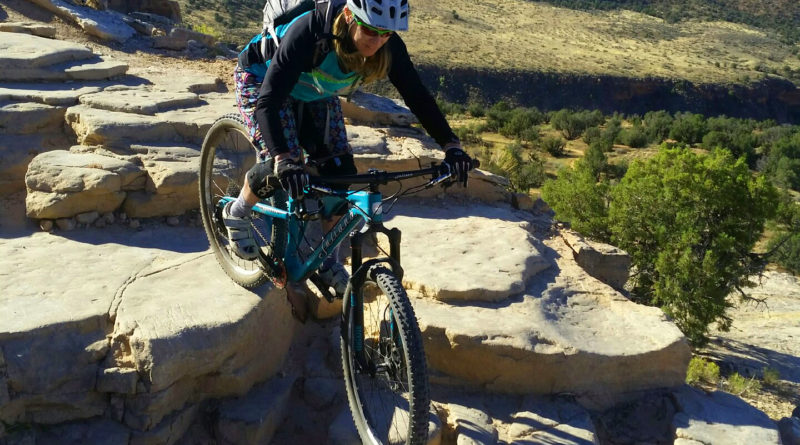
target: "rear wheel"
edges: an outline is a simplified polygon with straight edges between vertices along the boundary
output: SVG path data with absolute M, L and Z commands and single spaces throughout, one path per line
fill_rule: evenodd
M 364 299 L 363 344 L 356 346 L 360 341 L 359 328 L 354 321 L 355 312 L 360 308 L 352 307 L 347 296 L 345 302 L 345 332 L 342 338 L 342 359 L 350 408 L 362 442 L 366 444 L 423 444 L 427 443 L 430 399 L 422 338 L 413 309 L 406 293 L 397 277 L 385 266 L 377 265 L 372 268 L 364 288 L 377 287 L 377 296 Z M 366 363 L 359 364 L 357 349 L 363 345 Z
M 245 287 L 254 287 L 262 284 L 271 278 L 263 273 L 265 260 L 272 257 L 272 251 L 283 252 L 285 247 L 286 233 L 286 222 L 282 220 L 274 220 L 256 213 L 252 213 L 252 228 L 261 252 L 260 258 L 255 260 L 245 260 L 236 255 L 232 249 L 222 218 L 222 210 L 227 199 L 236 199 L 243 186 L 246 173 L 255 164 L 257 157 L 257 151 L 240 116 L 235 114 L 229 114 L 217 120 L 209 130 L 202 145 L 199 184 L 199 195 L 201 217 L 212 250 L 218 262 L 229 277 L 238 284 Z M 276 196 L 270 199 L 272 205 L 283 203 L 285 209 L 285 200 Z

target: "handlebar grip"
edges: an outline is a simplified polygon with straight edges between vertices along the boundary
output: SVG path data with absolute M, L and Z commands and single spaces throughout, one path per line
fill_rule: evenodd
M 472 168 L 475 169 L 479 168 L 480 166 L 480 162 L 478 159 L 474 158 L 473 158 L 471 162 L 472 162 Z

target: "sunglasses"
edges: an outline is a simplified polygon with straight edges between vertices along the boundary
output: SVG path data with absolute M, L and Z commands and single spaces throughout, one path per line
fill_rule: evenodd
M 385 29 L 377 28 L 370 25 L 362 21 L 353 13 L 353 18 L 357 25 L 361 27 L 362 32 L 368 36 L 373 37 L 379 36 L 383 38 L 390 37 L 394 31 Z

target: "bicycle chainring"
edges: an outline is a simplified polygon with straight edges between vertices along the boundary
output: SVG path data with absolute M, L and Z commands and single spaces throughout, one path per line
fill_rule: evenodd
M 273 254 L 272 244 L 270 243 L 263 248 L 259 250 L 259 264 L 262 271 L 278 289 L 284 289 L 288 281 L 288 276 L 284 262 Z

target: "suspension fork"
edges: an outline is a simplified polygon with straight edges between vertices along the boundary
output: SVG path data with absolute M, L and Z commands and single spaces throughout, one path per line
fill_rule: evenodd
M 400 252 L 401 232 L 398 228 L 387 229 L 380 223 L 369 225 L 363 230 L 351 235 L 351 257 L 353 274 L 345 294 L 349 297 L 344 301 L 349 301 L 349 308 L 344 308 L 341 329 L 342 336 L 353 348 L 356 354 L 356 358 L 362 370 L 368 371 L 372 376 L 375 372 L 375 365 L 367 360 L 364 348 L 364 312 L 363 285 L 372 266 L 381 263 L 387 263 L 397 277 L 402 280 L 403 272 L 400 262 Z M 383 233 L 388 237 L 390 245 L 390 256 L 386 257 L 373 259 L 363 262 L 363 242 L 365 237 L 373 233 Z M 353 322 L 353 338 L 347 338 L 348 333 L 347 322 Z M 347 313 L 351 319 L 347 320 Z

